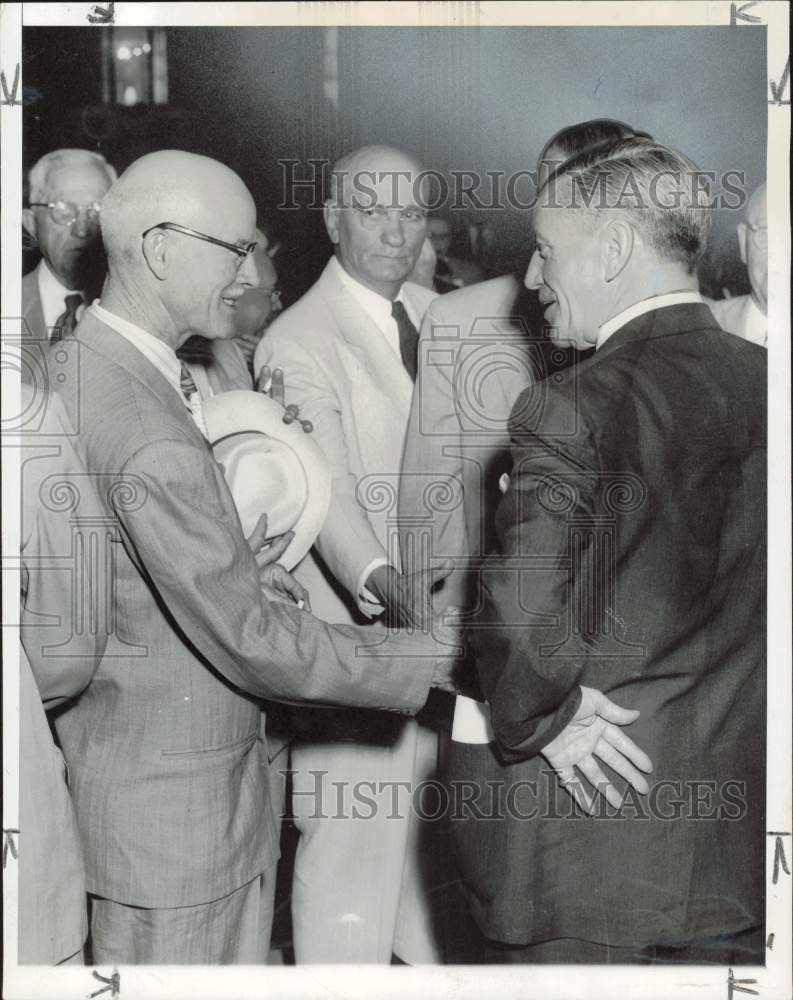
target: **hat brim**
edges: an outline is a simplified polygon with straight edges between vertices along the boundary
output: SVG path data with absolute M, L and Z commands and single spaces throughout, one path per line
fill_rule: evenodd
M 210 445 L 236 434 L 251 431 L 270 436 L 288 445 L 300 463 L 308 486 L 307 499 L 293 527 L 294 538 L 278 562 L 290 570 L 303 559 L 313 544 L 322 527 L 330 504 L 331 476 L 327 462 L 315 441 L 304 432 L 298 419 L 287 425 L 283 421 L 284 410 L 281 405 L 262 393 L 246 390 L 234 390 L 213 396 L 201 404 Z M 228 482 L 229 488 L 236 502 L 234 482 Z

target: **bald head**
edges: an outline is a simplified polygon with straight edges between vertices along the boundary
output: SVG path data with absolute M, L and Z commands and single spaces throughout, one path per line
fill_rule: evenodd
M 113 310 L 146 320 L 149 330 L 175 346 L 194 333 L 213 338 L 234 336 L 236 307 L 245 290 L 259 284 L 254 258 L 243 249 L 255 240 L 255 204 L 241 179 L 225 165 L 206 157 L 178 151 L 158 151 L 136 160 L 111 188 L 102 203 L 101 214 L 103 237 L 108 255 L 109 283 L 101 299 Z
M 759 309 L 767 315 L 768 252 L 767 231 L 767 202 L 766 185 L 764 181 L 751 195 L 747 204 L 744 222 L 740 223 L 737 229 L 741 259 L 746 266 L 751 288 L 751 295 Z
M 334 165 L 331 176 L 330 200 L 339 204 L 353 196 L 361 200 L 371 200 L 373 190 L 385 181 L 393 191 L 393 202 L 405 195 L 404 188 L 410 188 L 416 180 L 420 182 L 423 169 L 417 158 L 391 147 L 378 145 L 370 145 L 354 150 L 340 158 Z
M 140 251 L 142 233 L 161 222 L 168 221 L 233 242 L 241 238 L 233 229 L 242 226 L 247 230 L 247 239 L 254 239 L 255 208 L 251 195 L 237 174 L 220 162 L 200 155 L 174 150 L 164 150 L 145 155 L 133 163 L 112 187 L 103 200 L 101 209 L 102 233 L 111 267 L 121 261 L 128 264 L 142 263 Z

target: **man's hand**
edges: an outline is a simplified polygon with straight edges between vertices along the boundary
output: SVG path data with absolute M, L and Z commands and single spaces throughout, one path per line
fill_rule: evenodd
M 432 616 L 432 634 L 438 647 L 437 653 L 438 659 L 432 680 L 431 686 L 454 695 L 461 693 L 460 688 L 454 678 L 465 652 L 463 644 L 463 632 L 460 620 L 461 609 L 449 606 L 441 614 Z
M 285 410 L 283 420 L 284 424 L 290 424 L 299 418 L 299 407 L 295 404 L 285 405 L 285 394 L 283 370 L 279 368 L 272 370 L 265 364 L 259 373 L 256 384 L 258 391 L 268 395 Z M 307 420 L 299 420 L 304 433 L 310 433 L 314 430 L 312 423 Z
M 647 794 L 649 787 L 640 770 L 648 773 L 652 771 L 652 763 L 639 747 L 617 727 L 630 724 L 639 717 L 639 711 L 621 708 L 598 690 L 581 686 L 582 698 L 580 706 L 573 719 L 561 733 L 540 751 L 557 773 L 561 783 L 584 811 L 592 814 L 595 796 L 588 791 L 575 771 L 576 766 L 596 790 L 615 808 L 619 808 L 623 799 L 603 772 L 595 758 L 598 758 L 622 776 L 641 794 Z
M 449 576 L 453 569 L 453 563 L 447 560 L 432 568 L 421 570 L 409 575 L 400 574 L 391 566 L 383 565 L 373 570 L 366 582 L 366 586 L 386 608 L 386 620 L 391 627 L 403 628 L 412 627 L 425 632 L 433 618 L 431 593 L 436 584 Z
M 267 514 L 262 514 L 254 530 L 247 540 L 259 568 L 259 578 L 262 589 L 270 599 L 281 599 L 285 597 L 296 603 L 302 602 L 304 609 L 310 611 L 309 592 L 281 565 L 276 562 L 286 550 L 294 537 L 294 532 L 290 531 L 271 539 L 267 539 Z M 267 594 L 268 589 L 275 593 Z

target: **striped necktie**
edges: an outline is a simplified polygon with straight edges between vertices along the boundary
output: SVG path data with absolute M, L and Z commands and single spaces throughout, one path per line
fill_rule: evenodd
M 50 342 L 53 343 L 60 341 L 65 337 L 71 337 L 77 324 L 77 311 L 84 302 L 82 294 L 78 293 L 70 294 L 65 297 L 65 310 L 56 320 L 50 336 Z
M 197 427 L 203 436 L 207 436 L 203 415 L 199 391 L 188 367 L 182 362 L 180 370 L 180 386 L 188 411 Z

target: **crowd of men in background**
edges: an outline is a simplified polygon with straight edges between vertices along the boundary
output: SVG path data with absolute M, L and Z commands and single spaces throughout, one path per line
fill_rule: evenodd
M 32 166 L 23 223 L 42 258 L 22 282 L 24 396 L 29 401 L 58 351 L 71 358 L 67 382 L 47 384 L 46 420 L 28 442 L 23 480 L 23 655 L 20 853 L 20 962 L 266 963 L 270 947 L 281 816 L 291 815 L 299 838 L 290 878 L 294 962 L 762 963 L 765 661 L 765 353 L 768 306 L 766 185 L 749 197 L 736 234 L 751 293 L 714 302 L 700 295 L 696 274 L 708 237 L 710 209 L 680 180 L 698 169 L 688 158 L 627 124 L 605 119 L 568 126 L 549 139 L 537 162 L 539 193 L 524 285 L 512 274 L 485 279 L 475 260 L 452 255 L 452 222 L 420 204 L 422 163 L 384 145 L 353 149 L 335 164 L 324 210 L 329 262 L 307 294 L 281 312 L 276 244 L 240 178 L 220 163 L 192 154 L 161 150 L 134 162 L 121 176 L 96 152 L 56 149 Z M 264 390 L 282 370 L 288 421 L 303 418 L 331 468 L 331 503 L 318 537 L 278 601 L 268 599 L 275 564 L 259 541 L 244 536 L 222 473 L 207 446 L 200 405 L 229 390 Z M 80 514 L 112 525 L 115 581 L 101 607 L 117 634 L 88 630 L 54 658 L 41 614 L 71 622 L 71 584 L 47 567 L 47 555 L 68 548 L 69 522 L 41 501 L 42 483 L 54 473 L 81 477 Z M 581 207 L 575 185 L 618 187 L 628 175 L 648 197 L 640 207 Z M 394 795 L 435 781 L 467 800 L 438 819 Z M 138 484 L 146 502 L 125 505 L 106 483 L 109 476 Z M 690 788 L 712 784 L 714 817 L 703 820 Z M 528 329 L 520 302 L 528 293 L 545 315 L 542 329 Z M 555 346 L 576 351 L 572 364 L 546 379 Z M 369 203 L 358 200 L 354 178 L 376 178 Z M 289 600 L 295 585 L 310 597 L 310 611 Z M 379 643 L 383 656 L 361 658 L 360 647 Z M 368 810 L 350 796 L 366 784 Z M 507 805 L 482 797 L 501 786 Z M 669 198 L 652 201 L 661 175 Z

